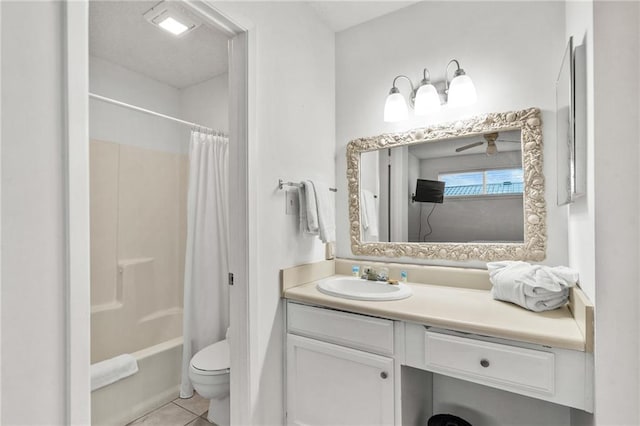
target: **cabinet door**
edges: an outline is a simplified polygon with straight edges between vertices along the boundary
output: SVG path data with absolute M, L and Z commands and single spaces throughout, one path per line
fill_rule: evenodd
M 315 425 L 319 426 L 334 425 L 392 425 L 394 421 L 394 378 L 393 359 L 294 335 L 287 334 L 287 423 L 293 425 Z

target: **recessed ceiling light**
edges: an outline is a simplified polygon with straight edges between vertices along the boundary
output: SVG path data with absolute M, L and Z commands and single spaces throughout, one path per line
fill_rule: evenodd
M 173 17 L 169 16 L 162 21 L 158 23 L 159 26 L 175 35 L 179 35 L 183 33 L 189 29 L 189 27 L 185 25 L 173 18 Z
M 196 28 L 200 23 L 195 20 L 195 18 L 171 2 L 162 1 L 156 5 L 151 9 L 144 13 L 144 18 L 150 23 L 176 36 L 181 36 Z

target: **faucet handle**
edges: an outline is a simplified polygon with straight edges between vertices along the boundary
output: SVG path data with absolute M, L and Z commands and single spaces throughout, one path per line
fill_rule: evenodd
M 384 267 L 380 267 L 377 272 L 377 279 L 380 281 L 387 281 L 389 277 L 389 272 L 388 268 Z

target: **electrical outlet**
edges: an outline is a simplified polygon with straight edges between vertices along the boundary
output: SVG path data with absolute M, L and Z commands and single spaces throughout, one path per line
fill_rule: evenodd
M 286 206 L 285 211 L 287 215 L 297 215 L 299 212 L 299 198 L 297 189 L 289 189 L 285 191 L 285 196 Z

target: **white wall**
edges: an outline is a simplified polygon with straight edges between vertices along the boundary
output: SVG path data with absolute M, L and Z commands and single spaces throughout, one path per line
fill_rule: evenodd
M 523 202 L 521 194 L 514 196 L 505 196 L 466 198 L 447 197 L 443 204 L 436 206 L 429 221 L 433 232 L 428 237 L 427 241 L 446 242 L 493 241 L 524 241 Z M 509 151 L 499 153 L 490 157 L 485 154 L 475 154 L 424 159 L 420 163 L 420 178 L 438 180 L 439 174 L 443 172 L 474 170 L 480 170 L 486 168 L 512 167 L 521 168 L 521 151 Z M 422 208 L 422 237 L 427 231 L 426 220 L 432 206 L 431 204 L 424 204 Z M 408 231 L 416 236 L 413 241 L 421 241 L 417 238 L 420 224 L 419 219 L 414 228 Z M 409 182 L 411 192 L 416 190 L 410 186 L 416 184 L 414 180 Z
M 95 56 L 90 56 L 90 91 L 94 93 L 211 128 L 228 132 L 228 103 L 229 99 L 228 74 L 225 73 L 198 84 L 179 89 Z M 190 127 L 164 119 L 91 98 L 90 103 L 90 135 L 91 139 L 113 142 L 161 151 L 187 154 Z
M 224 73 L 201 83 L 186 87 L 180 90 L 181 118 L 188 121 L 192 122 L 228 133 L 229 125 L 229 93 L 228 74 Z
M 639 197 L 637 189 L 626 192 L 625 188 L 637 186 L 639 179 L 638 167 L 640 132 L 638 121 L 640 110 L 640 75 L 639 4 L 635 2 L 594 2 L 594 159 L 595 227 L 596 339 L 595 366 L 596 424 L 640 424 L 640 416 L 638 411 L 640 396 L 638 373 L 640 328 L 638 315 L 640 238 Z
M 1 91 L 3 110 L 1 135 L 2 141 L 2 319 L 2 390 L 2 424 L 65 424 L 65 388 L 65 307 L 64 251 L 63 147 L 62 40 L 62 4 L 57 2 L 2 2 L 2 38 L 2 86 Z
M 250 92 L 255 91 L 255 118 L 249 144 L 256 156 L 250 159 L 250 197 L 255 206 L 257 247 L 249 247 L 249 253 L 255 253 L 256 270 L 251 270 L 249 286 L 256 290 L 258 305 L 252 308 L 253 320 L 258 328 L 258 346 L 253 354 L 257 359 L 256 371 L 251 371 L 252 380 L 258 388 L 254 390 L 253 424 L 275 425 L 283 423 L 283 311 L 280 296 L 279 269 L 324 259 L 324 248 L 318 238 L 300 235 L 297 216 L 285 216 L 284 191 L 277 191 L 278 178 L 297 181 L 307 178 L 321 180 L 333 186 L 335 177 L 334 74 L 334 35 L 316 16 L 306 4 L 295 2 L 223 2 L 215 5 L 232 20 L 251 26 L 255 37 L 254 68 L 255 80 L 250 82 Z
M 595 414 L 590 416 L 578 411 L 572 413 L 572 424 L 639 424 L 638 403 L 640 398 L 638 365 L 640 360 L 638 337 L 640 333 L 637 309 L 640 276 L 638 266 L 640 226 L 638 220 L 639 197 L 637 191 L 623 192 L 625 188 L 636 185 L 639 178 L 637 168 L 638 163 L 640 75 L 639 38 L 640 9 L 636 2 L 602 2 L 585 1 L 566 3 L 566 37 L 573 35 L 578 45 L 585 41 L 587 57 L 587 194 L 570 207 L 569 224 L 569 255 L 570 265 L 579 269 L 581 276 L 581 285 L 595 304 Z
M 89 115 L 90 119 L 90 135 L 91 139 L 113 142 L 145 148 L 185 154 L 188 150 L 189 128 L 174 122 L 91 98 Z M 123 102 L 179 118 L 181 114 L 181 95 L 179 90 L 168 85 L 92 55 L 89 62 L 89 83 L 91 92 Z
M 420 3 L 336 34 L 336 128 L 337 160 L 336 179 L 339 190 L 337 198 L 338 257 L 353 257 L 349 244 L 345 149 L 347 142 L 355 138 L 422 126 L 429 122 L 448 121 L 480 113 L 520 109 L 533 106 L 541 108 L 543 113 L 544 171 L 547 178 L 548 246 L 546 264 L 562 264 L 567 262 L 567 237 L 566 208 L 556 208 L 555 181 L 556 176 L 555 148 L 555 82 L 564 50 L 564 4 L 559 2 L 429 2 Z M 455 56 L 474 81 L 480 101 L 472 107 L 441 112 L 429 120 L 413 119 L 399 125 L 384 123 L 382 117 L 384 102 L 394 77 L 399 74 L 406 74 L 418 83 L 424 67 L 429 67 L 433 81 L 443 81 L 446 63 Z M 406 97 L 409 89 L 405 81 L 399 81 L 398 86 Z M 482 266 L 480 262 L 464 264 Z M 414 258 L 402 260 L 417 262 Z

